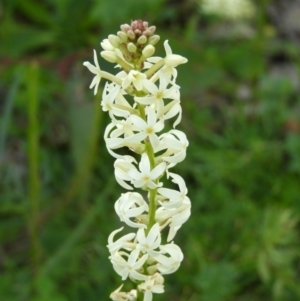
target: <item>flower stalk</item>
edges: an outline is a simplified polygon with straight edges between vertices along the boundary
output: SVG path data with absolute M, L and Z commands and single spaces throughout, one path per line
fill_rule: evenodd
M 103 49 L 101 56 L 106 60 L 119 66 L 122 70 L 114 75 L 100 69 L 96 52 L 94 50 L 94 65 L 88 62 L 83 63 L 94 75 L 90 88 L 94 88 L 95 95 L 102 78 L 107 80 L 103 92 L 101 104 L 103 111 L 107 111 L 112 121 L 107 126 L 104 136 L 108 152 L 116 159 L 114 165 L 116 181 L 126 190 L 115 203 L 115 210 L 121 222 L 136 230 L 117 238 L 123 227 L 112 232 L 108 239 L 109 258 L 116 272 L 124 283 L 109 296 L 115 301 L 151 301 L 154 294 L 164 293 L 164 275 L 171 274 L 178 269 L 183 258 L 182 250 L 174 242 L 174 237 L 181 226 L 189 218 L 191 211 L 191 204 L 183 178 L 170 170 L 185 159 L 188 142 L 186 134 L 174 128 L 181 122 L 180 87 L 175 83 L 177 76 L 176 66 L 187 62 L 186 58 L 173 53 L 167 41 L 164 42 L 166 54 L 164 58 L 153 56 L 159 36 L 154 34 L 156 28 L 141 20 L 136 20 L 130 24 L 123 24 L 117 35 L 110 35 L 100 43 Z M 121 291 L 128 278 L 136 284 L 136 288 L 128 292 Z M 174 129 L 164 133 L 165 122 L 176 117 L 173 125 Z M 124 147 L 137 155 L 120 155 L 117 150 Z M 168 180 L 176 184 L 180 191 L 164 187 Z M 166 245 L 161 243 L 163 232 L 167 232 Z M 136 188 L 140 192 L 133 192 Z

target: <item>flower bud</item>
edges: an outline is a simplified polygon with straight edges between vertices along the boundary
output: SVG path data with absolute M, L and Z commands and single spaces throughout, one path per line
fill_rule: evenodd
M 160 36 L 158 35 L 154 35 L 148 38 L 148 44 L 154 45 L 160 40 Z
M 149 275 L 153 274 L 157 271 L 157 267 L 155 263 L 154 265 L 151 265 L 147 267 L 147 271 Z M 148 261 L 147 259 L 147 264 L 149 264 Z
M 142 22 L 144 23 L 142 23 L 145 29 L 149 28 L 148 27 L 148 22 L 144 21 Z
M 126 43 L 128 40 L 128 38 L 125 32 L 121 31 L 117 31 L 119 32 L 117 34 L 121 41 L 121 42 Z
M 137 42 L 139 44 L 145 44 L 147 41 L 147 37 L 145 35 L 141 35 L 138 39 Z
M 131 26 L 128 24 L 122 24 L 120 27 L 121 30 L 126 33 L 127 31 L 131 29 Z
M 188 60 L 185 58 L 179 55 L 173 54 L 169 54 L 171 55 L 167 55 L 167 57 L 165 59 L 165 64 L 166 66 L 175 67 L 181 64 L 183 64 L 187 62 Z
M 128 38 L 132 40 L 134 40 L 136 36 L 135 37 L 135 33 L 131 30 L 128 30 L 127 33 Z
M 114 63 L 118 62 L 117 61 L 117 56 L 115 52 L 111 51 L 103 51 L 100 53 L 103 58 L 109 62 Z
M 136 36 L 140 36 L 142 32 L 140 31 L 142 30 L 136 29 L 135 28 L 134 32 Z
M 151 26 L 146 30 L 150 31 L 150 35 L 153 35 L 156 29 L 156 26 Z
M 155 47 L 152 45 L 148 45 L 143 49 L 142 53 L 145 58 L 149 58 L 150 57 L 154 54 L 155 50 Z
M 120 44 L 120 38 L 118 36 L 114 35 L 113 36 L 112 34 L 108 36 L 108 39 L 110 43 L 111 43 L 113 47 L 118 48 Z
M 155 273 L 155 274 L 151 276 L 151 280 L 152 279 L 156 282 L 154 283 L 160 285 L 164 284 L 164 280 L 163 276 L 159 273 Z
M 108 39 L 105 39 L 100 43 L 102 48 L 107 51 L 113 51 L 114 49 L 114 47 L 113 47 Z
M 129 44 L 128 42 L 127 48 L 129 52 L 134 53 L 136 52 L 137 48 L 131 41 Z

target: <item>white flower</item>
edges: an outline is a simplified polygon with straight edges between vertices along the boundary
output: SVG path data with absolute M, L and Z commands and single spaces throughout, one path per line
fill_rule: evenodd
M 157 269 L 163 274 L 169 274 L 173 273 L 179 268 L 180 264 L 183 259 L 183 254 L 180 248 L 175 244 L 171 243 L 171 244 L 164 245 L 160 247 L 162 254 L 160 254 L 155 258 L 158 263 L 157 265 Z M 167 254 L 170 256 L 163 255 L 163 254 Z
M 116 179 L 119 184 L 126 189 L 130 190 L 134 189 L 129 185 L 124 181 L 132 181 L 132 177 L 129 175 L 129 171 L 135 168 L 132 162 L 136 162 L 136 161 L 133 157 L 129 156 L 125 156 L 121 157 L 120 155 L 120 158 L 116 160 L 114 164 L 115 172 L 114 171 Z
M 148 137 L 151 143 L 151 144 L 154 148 L 158 146 L 159 144 L 159 139 L 156 133 L 161 131 L 163 129 L 164 125 L 163 120 L 161 120 L 157 121 L 157 116 L 153 108 L 149 107 L 148 107 L 146 111 L 147 115 L 147 122 L 145 121 L 140 117 L 135 115 L 131 115 L 128 117 L 132 123 L 136 128 L 139 132 L 139 133 L 127 138 L 126 142 L 136 143 L 141 141 Z
M 132 192 L 128 192 L 124 194 L 121 194 L 121 197 L 117 200 L 115 204 L 115 208 L 116 212 L 120 218 L 120 220 L 124 222 L 128 225 L 135 228 L 148 228 L 145 224 L 134 222 L 130 219 L 132 218 L 136 218 L 143 213 L 143 212 L 148 211 L 148 205 L 140 194 L 135 192 L 131 193 Z
M 136 301 L 137 299 L 137 291 L 136 289 L 132 289 L 128 294 L 128 301 Z
M 94 66 L 89 62 L 84 62 L 83 65 L 87 67 L 95 76 L 92 81 L 89 88 L 91 89 L 92 88 L 95 86 L 94 91 L 94 95 L 96 95 L 101 78 L 101 72 L 98 61 L 96 52 L 94 49 L 94 60 L 95 66 Z
M 160 70 L 159 72 L 155 73 L 151 79 L 151 80 L 156 78 L 158 75 L 158 73 L 163 72 L 166 78 L 168 83 L 175 84 L 175 81 L 177 77 L 178 72 L 177 72 L 176 68 L 172 67 L 173 66 L 164 65 Z M 151 57 L 146 60 L 148 61 L 147 68 L 149 68 L 154 64 L 163 59 L 160 57 Z
M 139 229 L 136 236 L 138 244 L 136 248 L 140 250 L 144 253 L 148 253 L 150 257 L 154 257 L 158 255 L 160 253 L 159 252 L 154 250 L 160 246 L 161 240 L 160 229 L 158 223 L 154 224 L 156 225 L 153 225 L 148 234 L 148 235 L 145 234 L 145 230 L 143 229 Z
M 174 212 L 172 216 L 172 220 L 169 226 L 170 228 L 169 233 L 167 239 L 168 242 L 172 240 L 175 236 L 177 232 L 182 225 L 184 223 L 187 221 L 191 214 L 191 203 L 189 198 L 185 196 L 182 206 L 177 209 L 176 208 L 176 213 Z
M 132 301 L 136 300 L 136 290 L 133 290 L 128 293 L 119 291 L 122 289 L 123 285 L 123 283 L 120 287 L 113 292 L 111 293 L 110 298 L 114 301 Z
M 155 284 L 155 280 L 150 277 L 148 277 L 148 279 L 143 283 L 138 286 L 140 290 L 143 290 L 144 292 L 144 297 L 143 301 L 152 301 L 153 297 L 153 293 L 163 293 L 164 291 L 164 286 L 161 284 Z
M 189 217 L 191 213 L 191 203 L 189 198 L 185 197 L 181 206 L 177 208 L 168 209 L 164 207 L 159 207 L 156 211 L 155 217 L 156 221 L 165 226 L 166 226 L 168 223 L 170 228 L 169 231 L 167 239 L 168 242 L 172 240 L 175 236 L 177 232 L 182 225 L 182 224 L 186 222 Z
M 110 257 L 112 263 L 115 270 L 122 278 L 122 280 L 126 280 L 129 277 L 135 280 L 146 280 L 147 276 L 144 275 L 137 271 L 141 268 L 146 261 L 148 257 L 148 254 L 144 254 L 140 259 L 138 259 L 140 252 L 140 251 L 136 249 L 131 252 L 129 256 L 126 254 L 128 257 L 127 262 L 121 255 L 125 256 L 124 252 L 120 253 L 119 252 L 113 253 Z
M 133 136 L 135 131 L 139 130 L 134 126 L 129 118 L 125 119 L 116 121 L 113 122 L 116 128 L 110 135 L 112 138 L 122 136 L 123 134 L 124 138 Z
M 107 149 L 110 154 L 114 157 L 118 159 L 122 159 L 122 156 L 112 151 L 113 149 L 117 149 L 126 146 L 133 149 L 139 149 L 143 150 L 144 148 L 142 143 L 134 142 L 127 141 L 127 135 L 130 139 L 132 134 L 133 136 L 133 131 L 137 130 L 135 126 L 133 126 L 131 121 L 127 118 L 126 120 L 119 120 L 121 121 L 113 120 L 107 127 L 104 134 L 104 137 L 106 144 Z M 126 136 L 123 138 L 119 136 L 124 136 L 122 135 Z
M 169 103 L 165 106 L 162 107 L 158 109 L 158 118 L 161 118 L 163 115 L 163 119 L 166 120 L 178 115 L 177 118 L 173 124 L 173 128 L 174 128 L 180 123 L 182 115 L 182 109 L 181 107 L 179 98 L 178 98 Z
M 103 91 L 101 104 L 102 108 L 102 110 L 108 112 L 110 117 L 112 120 L 116 120 L 114 116 L 114 115 L 120 117 L 125 117 L 125 118 L 129 116 L 132 109 L 129 105 L 129 107 L 123 106 L 118 105 L 116 100 L 121 88 L 120 86 L 112 84 L 109 84 L 107 81 L 106 83 Z
M 161 70 L 165 75 L 169 83 L 170 83 L 174 84 L 178 74 L 177 69 L 171 66 L 165 65 Z
M 162 159 L 167 162 L 172 163 L 178 163 L 184 160 L 186 156 L 186 150 L 189 144 L 186 135 L 182 131 L 176 130 L 172 130 L 167 133 L 162 135 L 161 144 L 163 146 L 167 148 L 168 148 L 167 152 L 162 155 Z
M 168 43 L 168 41 L 167 39 L 164 43 L 164 47 L 166 52 L 165 63 L 166 66 L 171 67 L 175 67 L 179 65 L 179 64 L 183 64 L 187 62 L 188 60 L 180 55 L 172 54 L 172 52 L 171 48 Z
M 179 188 L 180 191 L 164 188 L 163 187 L 158 189 L 158 193 L 166 199 L 169 200 L 166 202 L 159 202 L 163 207 L 169 209 L 176 208 L 180 207 L 183 203 L 183 202 L 186 197 L 188 191 L 186 187 L 185 183 L 182 177 L 176 174 L 169 172 L 169 176 L 170 176 L 174 179 L 171 181 L 177 184 L 178 184 Z
M 154 279 L 154 283 L 157 284 L 163 285 L 164 283 L 164 279 L 162 275 L 159 273 L 157 272 L 150 276 L 150 277 L 153 281 Z
M 149 105 L 157 103 L 162 103 L 161 106 L 163 106 L 163 99 L 174 99 L 177 95 L 176 91 L 180 89 L 178 85 L 173 85 L 172 87 L 168 88 L 167 87 L 169 83 L 164 73 L 163 72 L 159 72 L 159 87 L 157 87 L 154 83 L 150 81 L 146 81 L 143 86 L 150 92 L 150 96 L 138 97 L 133 98 L 138 102 L 145 105 Z
M 123 80 L 122 85 L 123 89 L 127 89 L 131 83 L 132 84 L 133 84 L 137 91 L 139 91 L 143 90 L 143 85 L 146 80 L 147 82 L 146 75 L 142 73 L 135 70 L 130 70 L 128 74 Z
M 155 183 L 155 182 L 164 172 L 166 168 L 166 163 L 164 162 L 161 163 L 152 170 L 151 169 L 149 159 L 146 153 L 143 153 L 139 166 L 140 172 L 138 170 L 134 169 L 129 169 L 128 171 L 128 175 L 132 178 L 132 182 L 135 187 L 140 188 L 145 186 L 151 189 L 154 189 L 162 185 L 161 183 Z
M 109 123 L 105 130 L 104 134 L 104 138 L 108 152 L 114 157 L 120 159 L 123 157 L 112 151 L 112 149 L 116 149 L 120 148 L 124 146 L 123 141 L 124 139 L 120 137 L 118 137 L 122 135 L 122 132 L 118 134 L 120 135 L 114 135 L 113 137 L 109 137 L 111 134 L 112 136 L 112 131 L 116 126 L 115 122 Z
M 136 235 L 135 233 L 131 233 L 127 234 L 115 241 L 113 241 L 115 235 L 123 230 L 123 227 L 114 231 L 110 234 L 108 239 L 108 243 L 107 247 L 108 247 L 110 253 L 112 253 L 121 249 L 122 248 L 127 249 L 132 246 L 133 243 L 131 242 L 134 238 Z

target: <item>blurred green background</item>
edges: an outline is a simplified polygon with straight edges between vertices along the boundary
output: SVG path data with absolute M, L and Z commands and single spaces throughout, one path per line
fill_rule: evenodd
M 155 296 L 155 300 L 196 301 L 300 301 L 300 238 L 299 233 L 300 199 L 300 102 L 299 91 L 300 3 L 295 0 L 258 1 L 242 0 L 146 0 L 142 1 L 98 0 L 1 0 L 0 5 L 0 119 L 0 301 L 90 301 L 109 300 L 109 294 L 121 284 L 121 278 L 113 271 L 106 247 L 108 234 L 121 226 L 112 206 L 123 190 L 113 177 L 113 160 L 107 152 L 103 139 L 104 130 L 110 119 L 100 110 L 101 90 L 96 97 L 88 88 L 93 76 L 82 64 L 85 60 L 92 61 L 92 48 L 101 51 L 99 43 L 110 34 L 116 34 L 120 25 L 135 19 L 143 19 L 156 26 L 161 38 L 155 55 L 164 56 L 163 41 L 167 38 L 174 52 L 189 58 L 188 64 L 178 67 L 178 80 L 182 93 L 183 119 L 178 128 L 187 133 L 190 143 L 186 160 L 176 166 L 174 171 L 182 175 L 186 180 L 192 205 L 192 216 L 177 234 L 175 241 L 183 250 L 185 258 L 180 268 L 175 274 L 166 276 L 165 294 Z M 101 69 L 115 72 L 111 65 L 98 56 Z

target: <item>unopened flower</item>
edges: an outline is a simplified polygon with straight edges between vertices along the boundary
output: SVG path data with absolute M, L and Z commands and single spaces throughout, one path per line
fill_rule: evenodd
M 123 292 L 119 291 L 122 289 L 123 285 L 123 283 L 118 289 L 111 293 L 110 298 L 114 301 L 128 301 L 128 293 Z
M 177 67 L 178 65 L 186 63 L 188 60 L 180 55 L 173 54 L 171 48 L 168 43 L 168 41 L 167 39 L 164 43 L 164 47 L 166 52 L 166 56 L 164 60 L 165 60 L 165 65 L 171 67 Z

